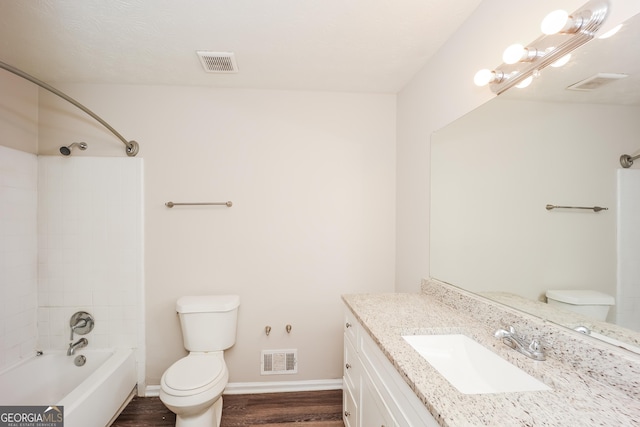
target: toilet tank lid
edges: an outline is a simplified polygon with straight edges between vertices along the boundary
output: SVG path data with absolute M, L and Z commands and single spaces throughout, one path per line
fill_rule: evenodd
M 575 305 L 614 305 L 616 299 L 612 296 L 598 291 L 588 290 L 548 290 L 546 293 L 547 298 L 557 301 Z
M 240 297 L 237 295 L 205 295 L 201 296 L 184 296 L 179 298 L 176 303 L 176 311 L 180 313 L 217 312 L 225 312 L 235 310 L 240 304 Z

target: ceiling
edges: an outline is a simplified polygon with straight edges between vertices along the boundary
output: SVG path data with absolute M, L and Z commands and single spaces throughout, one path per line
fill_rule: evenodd
M 474 10 L 482 0 L 151 0 L 1 0 L 0 5 L 0 59 L 48 83 L 134 84 L 155 85 L 200 85 L 218 87 L 396 93 L 405 85 Z M 205 72 L 196 54 L 198 50 L 234 52 L 239 70 L 238 74 L 215 74 Z

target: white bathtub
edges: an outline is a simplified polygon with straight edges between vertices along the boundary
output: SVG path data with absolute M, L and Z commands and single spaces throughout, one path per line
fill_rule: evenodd
M 130 349 L 104 349 L 77 352 L 87 357 L 85 365 L 79 367 L 74 364 L 75 356 L 68 356 L 64 353 L 55 351 L 46 352 L 42 355 L 28 359 L 0 374 L 0 405 L 56 405 L 64 407 L 64 427 L 100 427 L 108 425 L 131 395 L 136 383 L 136 368 L 134 351 Z

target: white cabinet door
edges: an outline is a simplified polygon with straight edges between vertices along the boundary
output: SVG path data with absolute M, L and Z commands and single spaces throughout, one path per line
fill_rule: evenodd
M 361 404 L 360 417 L 360 426 L 365 427 L 394 427 L 398 425 L 393 418 L 388 408 L 385 404 L 373 383 L 365 371 L 362 376 Z
M 343 421 L 346 427 L 359 427 L 358 418 L 359 413 L 358 411 L 358 407 L 351 391 L 348 387 L 345 387 L 343 391 Z
M 356 316 L 345 306 L 343 332 L 344 330 L 343 403 L 343 419 L 346 427 L 389 427 L 401 425 L 405 427 L 438 427 L 438 423 L 391 363 L 357 320 Z
M 361 385 L 360 375 L 361 369 L 361 363 L 359 359 L 354 344 L 345 330 L 344 341 L 343 376 L 343 419 L 346 427 L 358 427 L 362 424 L 358 423 L 359 414 L 360 391 Z
M 344 364 L 343 368 L 345 385 L 351 390 L 355 400 L 358 401 L 360 393 L 360 379 L 361 363 L 357 353 L 353 344 L 347 336 L 345 336 L 344 343 L 344 356 L 343 358 Z

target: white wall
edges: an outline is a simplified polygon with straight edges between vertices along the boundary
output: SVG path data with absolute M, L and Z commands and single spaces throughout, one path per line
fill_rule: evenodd
M 572 11 L 584 4 L 582 0 L 543 1 L 515 0 L 507 2 L 496 0 L 484 0 L 477 9 L 443 47 L 398 95 L 397 136 L 397 210 L 396 291 L 410 291 L 418 289 L 421 278 L 429 276 L 429 235 L 428 231 L 429 215 L 429 139 L 432 133 L 477 107 L 493 97 L 489 88 L 477 88 L 472 81 L 474 73 L 481 68 L 491 68 L 500 65 L 502 52 L 510 43 L 520 42 L 525 44 L 540 36 L 539 23 L 548 12 L 561 8 Z M 624 0 L 613 0 L 610 14 L 603 31 L 640 12 L 640 2 Z
M 342 376 L 341 315 L 341 293 L 393 291 L 395 235 L 395 95 L 210 89 L 191 87 L 162 87 L 70 85 L 59 88 L 100 114 L 125 137 L 138 140 L 145 163 L 145 247 L 147 355 L 147 383 L 158 384 L 166 367 L 184 355 L 174 301 L 181 295 L 238 293 L 241 298 L 237 344 L 226 355 L 231 382 L 285 381 L 338 379 Z M 90 144 L 86 152 L 74 151 L 73 156 L 124 155 L 122 143 L 49 94 L 42 94 L 40 153 L 54 153 L 60 145 L 83 140 Z M 298 375 L 260 377 L 260 349 L 299 349 Z M 165 207 L 165 202 L 200 202 L 232 200 L 234 207 Z M 266 324 L 273 328 L 269 338 L 263 333 Z M 285 324 L 292 324 L 292 334 L 285 333 Z

